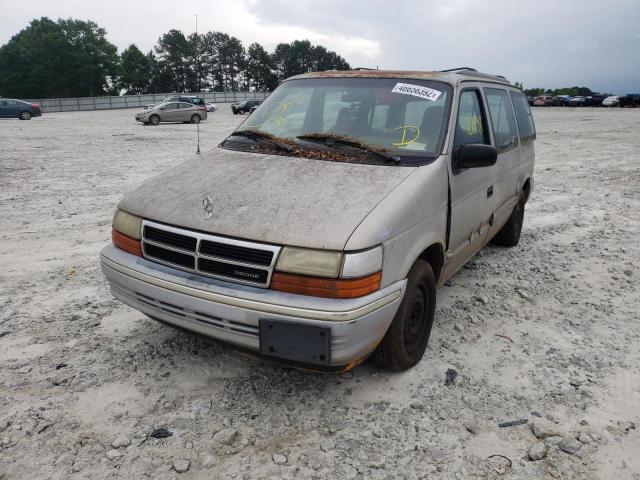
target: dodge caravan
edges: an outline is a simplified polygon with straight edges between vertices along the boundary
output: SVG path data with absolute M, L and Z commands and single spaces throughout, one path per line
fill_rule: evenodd
M 324 370 L 349 369 L 371 355 L 380 364 L 397 371 L 410 368 L 423 357 L 434 321 L 436 290 L 489 241 L 509 248 L 519 243 L 526 204 L 533 187 L 535 127 L 526 96 L 504 78 L 465 68 L 440 72 L 358 70 L 311 73 L 288 78 L 254 112 L 214 150 L 147 181 L 121 200 L 113 218 L 112 243 L 101 251 L 102 268 L 115 298 L 159 321 L 205 335 L 270 358 Z

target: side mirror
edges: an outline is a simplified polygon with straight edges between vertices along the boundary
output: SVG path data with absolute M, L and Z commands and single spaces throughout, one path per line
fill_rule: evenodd
M 494 146 L 482 144 L 467 144 L 457 148 L 459 149 L 455 152 L 454 167 L 459 170 L 470 168 L 474 168 L 491 166 L 495 164 L 497 160 L 497 150 Z

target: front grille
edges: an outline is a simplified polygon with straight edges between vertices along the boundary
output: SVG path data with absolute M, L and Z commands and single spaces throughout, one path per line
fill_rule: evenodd
M 199 270 L 206 273 L 213 274 L 235 279 L 238 278 L 250 281 L 262 283 L 266 284 L 268 273 L 266 270 L 254 268 L 221 262 L 204 258 L 199 258 L 198 263 Z
M 270 266 L 273 256 L 273 252 L 255 249 L 238 247 L 232 245 L 224 244 L 203 240 L 200 244 L 199 250 L 201 254 L 222 258 L 226 258 L 245 263 L 251 263 L 266 266 Z
M 146 243 L 144 247 L 145 253 L 149 256 L 154 257 L 160 260 L 187 268 L 191 269 L 195 269 L 195 259 L 193 256 L 157 246 L 157 245 Z
M 280 247 L 232 239 L 168 226 L 144 220 L 142 244 L 144 255 L 147 259 L 206 276 L 227 280 L 239 283 L 263 287 L 268 287 Z
M 197 239 L 195 238 L 171 232 L 148 226 L 145 226 L 144 233 L 145 238 L 152 241 L 155 241 L 186 250 L 191 251 L 195 251 L 197 243 Z

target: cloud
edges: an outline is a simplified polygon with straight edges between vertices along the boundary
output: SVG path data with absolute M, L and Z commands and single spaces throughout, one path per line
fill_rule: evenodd
M 596 90 L 620 93 L 640 90 L 640 53 L 637 22 L 640 17 L 640 0 L 614 0 L 604 3 L 599 0 L 540 0 L 532 7 L 506 0 L 393 0 L 183 0 L 177 5 L 174 1 L 134 2 L 127 0 L 90 1 L 82 0 L 31 0 L 27 2 L 0 0 L 0 43 L 4 43 L 33 18 L 43 16 L 91 19 L 107 29 L 109 39 L 121 49 L 134 42 L 145 51 L 151 49 L 160 35 L 173 28 L 192 33 L 198 13 L 199 31 L 218 30 L 237 36 L 247 46 L 252 42 L 258 42 L 271 51 L 278 43 L 301 39 L 309 39 L 341 54 L 354 66 L 429 70 L 460 66 L 471 66 L 492 73 L 499 73 L 530 86 L 554 87 L 581 84 Z

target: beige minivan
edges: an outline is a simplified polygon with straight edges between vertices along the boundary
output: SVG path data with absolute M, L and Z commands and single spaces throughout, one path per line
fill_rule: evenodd
M 271 358 L 321 369 L 348 369 L 370 356 L 391 370 L 406 370 L 422 359 L 434 321 L 437 289 L 489 241 L 509 248 L 519 244 L 525 207 L 533 186 L 535 128 L 526 96 L 506 79 L 466 68 L 440 72 L 358 70 L 317 72 L 293 77 L 285 81 L 234 131 L 215 149 L 149 180 L 120 201 L 113 220 L 112 243 L 101 251 L 102 268 L 116 298 L 161 322 L 203 334 Z

